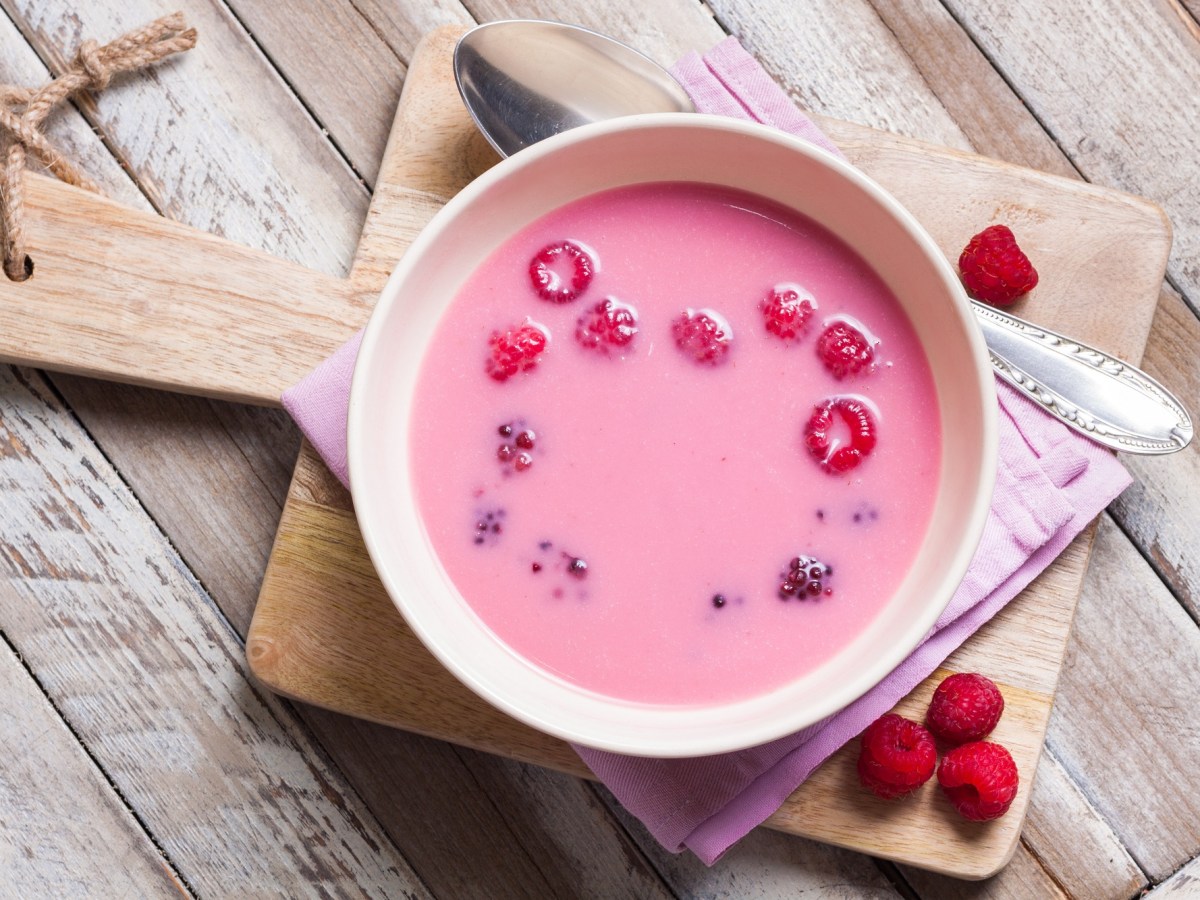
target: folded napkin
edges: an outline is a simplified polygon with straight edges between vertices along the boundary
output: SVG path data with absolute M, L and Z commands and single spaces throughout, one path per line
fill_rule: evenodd
M 998 382 L 999 420 L 999 468 L 994 497 L 981 541 L 967 574 L 948 607 L 924 642 L 880 684 L 842 711 L 798 733 L 755 748 L 706 758 L 662 760 L 629 757 L 582 747 L 574 748 L 597 776 L 666 848 L 676 851 L 688 848 L 710 865 L 734 843 L 771 815 L 826 758 L 892 707 L 938 667 L 951 652 L 1018 593 L 1064 549 L 1068 543 L 1130 483 L 1129 475 L 1109 452 L 1061 424 L 1002 382 Z M 757 121 L 797 135 L 832 152 L 839 152 L 732 37 L 703 56 L 691 52 L 672 70 L 700 111 Z M 361 333 L 285 394 L 282 402 L 337 477 L 347 484 L 346 423 L 350 381 Z

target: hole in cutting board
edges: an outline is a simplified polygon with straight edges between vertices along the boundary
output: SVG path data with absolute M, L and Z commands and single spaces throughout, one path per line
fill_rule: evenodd
M 34 264 L 32 258 L 27 254 L 24 259 L 23 272 L 25 274 L 15 277 L 10 274 L 8 276 L 10 280 L 18 283 L 28 280 L 32 275 L 34 271 Z

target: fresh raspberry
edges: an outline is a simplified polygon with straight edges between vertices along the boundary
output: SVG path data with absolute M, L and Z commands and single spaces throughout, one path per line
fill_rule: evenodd
M 517 373 L 535 368 L 540 356 L 546 349 L 548 342 L 548 333 L 544 327 L 534 322 L 527 322 L 523 325 L 503 331 L 493 331 L 489 339 L 489 355 L 486 362 L 486 370 L 489 376 L 495 380 L 502 382 Z
M 1029 259 L 1019 247 L 1011 230 L 1006 225 L 993 225 L 972 237 L 960 255 L 959 265 L 964 285 L 978 299 L 996 305 L 1008 305 L 1034 288 L 1038 282 L 1038 275 Z
M 856 468 L 871 452 L 876 445 L 876 427 L 870 408 L 865 400 L 851 396 L 840 396 L 827 399 L 816 407 L 806 426 L 805 444 L 812 454 L 830 474 L 840 474 Z M 841 436 L 835 431 L 843 431 Z
M 796 286 L 781 285 L 773 289 L 760 305 L 764 318 L 766 330 L 786 341 L 801 337 L 806 331 L 811 317 L 816 308 L 815 302 L 811 295 Z
M 818 356 L 829 372 L 839 379 L 870 369 L 874 362 L 875 356 L 874 342 L 860 328 L 845 319 L 838 319 L 829 323 L 818 338 L 816 346 Z
M 938 770 L 938 781 L 950 802 L 961 815 L 972 821 L 986 821 L 1000 817 L 1008 810 L 1017 793 L 1019 783 L 1018 770 L 1008 750 L 997 743 L 977 741 L 957 747 L 945 755 Z
M 724 361 L 727 357 L 733 337 L 732 329 L 721 315 L 709 309 L 695 311 L 688 309 L 673 322 L 672 331 L 677 347 L 698 363 L 714 366 Z
M 638 331 L 636 310 L 632 306 L 622 303 L 614 298 L 608 297 L 598 303 L 588 312 L 579 318 L 576 325 L 575 336 L 581 346 L 606 354 L 629 345 Z
M 782 573 L 779 589 L 779 596 L 783 599 L 797 598 L 802 599 L 818 597 L 823 594 L 832 596 L 833 590 L 826 582 L 832 575 L 832 568 L 815 558 L 807 555 L 792 558 L 786 571 Z
M 1004 709 L 1004 698 L 995 684 L 983 675 L 972 673 L 957 673 L 946 678 L 936 689 L 925 717 L 926 726 L 938 738 L 949 743 L 958 744 L 981 740 L 994 729 Z
M 551 302 L 562 303 L 573 301 L 588 287 L 595 273 L 594 260 L 588 252 L 578 245 L 568 240 L 547 245 L 532 258 L 529 268 L 529 274 L 534 288 L 540 297 Z
M 857 768 L 861 784 L 883 799 L 893 799 L 909 794 L 931 778 L 936 767 L 936 750 L 933 738 L 925 728 L 919 724 L 895 714 L 886 714 L 870 725 L 862 734 Z

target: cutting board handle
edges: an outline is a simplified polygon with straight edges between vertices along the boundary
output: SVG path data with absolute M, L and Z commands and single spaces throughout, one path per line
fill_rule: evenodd
M 34 275 L 22 283 L 0 277 L 0 361 L 245 402 L 278 405 L 280 394 L 363 325 L 379 291 L 407 244 L 440 206 L 474 176 L 467 162 L 449 172 L 438 160 L 452 157 L 485 165 L 493 161 L 473 146 L 480 145 L 448 71 L 424 73 L 440 87 L 420 104 L 402 104 L 393 127 L 350 277 L 336 278 L 42 176 L 27 176 L 26 228 Z M 444 63 L 448 47 L 464 29 L 455 25 L 430 33 L 417 49 L 409 72 Z M 461 114 L 439 117 L 437 130 L 424 128 L 430 103 L 455 104 Z

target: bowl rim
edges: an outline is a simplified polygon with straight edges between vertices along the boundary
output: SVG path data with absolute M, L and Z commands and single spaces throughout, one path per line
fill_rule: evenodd
M 629 755 L 653 757 L 693 757 L 740 750 L 784 737 L 841 710 L 872 689 L 915 650 L 943 612 L 964 577 L 984 530 L 996 477 L 998 450 L 998 412 L 988 353 L 963 288 L 945 256 L 918 220 L 878 183 L 839 156 L 788 133 L 757 123 L 708 114 L 653 113 L 636 115 L 584 125 L 546 139 L 503 160 L 474 179 L 439 209 L 406 249 L 382 290 L 364 332 L 352 376 L 347 423 L 347 461 L 354 509 L 367 551 L 387 594 L 426 649 L 462 683 L 499 710 L 543 732 L 586 747 Z M 947 289 L 974 362 L 981 412 L 979 476 L 963 533 L 937 581 L 936 590 L 944 602 L 926 605 L 891 649 L 864 664 L 857 677 L 808 705 L 804 717 L 769 719 L 751 727 L 741 720 L 736 728 L 713 728 L 704 741 L 691 735 L 682 741 L 667 729 L 656 735 L 641 732 L 620 739 L 574 724 L 548 720 L 503 691 L 495 690 L 426 629 L 420 615 L 410 611 L 380 542 L 364 517 L 376 500 L 367 483 L 365 450 L 370 424 L 366 398 L 371 362 L 380 351 L 386 320 L 413 268 L 454 221 L 498 182 L 574 145 L 629 130 L 662 128 L 739 133 L 753 139 L 769 141 L 810 158 L 866 193 L 896 220 L 933 265 Z M 691 710 L 695 707 L 645 704 L 603 696 L 579 687 L 579 693 L 610 700 L 613 708 L 654 708 L 669 718 L 674 710 Z M 504 645 L 510 654 L 554 679 L 542 669 Z M 736 708 L 739 704 L 717 704 L 713 709 Z

